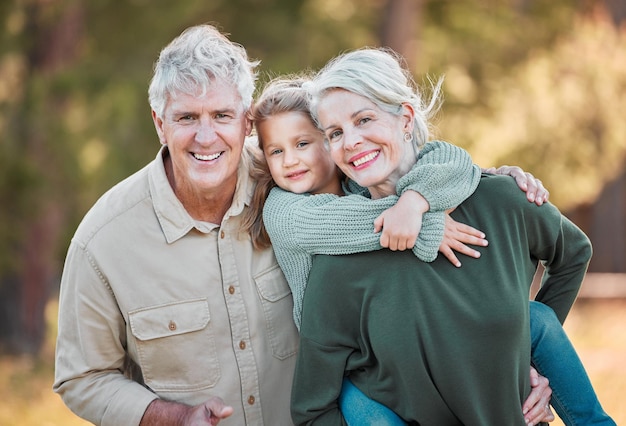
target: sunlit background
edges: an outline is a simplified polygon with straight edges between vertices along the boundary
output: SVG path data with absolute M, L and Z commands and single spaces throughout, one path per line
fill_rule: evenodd
M 540 178 L 551 193 L 550 199 L 588 234 L 595 247 L 588 280 L 565 326 L 588 369 L 602 403 L 618 423 L 626 424 L 626 409 L 622 401 L 626 391 L 626 372 L 621 363 L 626 357 L 626 54 L 626 4 L 625 0 L 28 0 L 8 0 L 0 3 L 0 394 L 0 425 L 60 425 L 85 424 L 69 413 L 51 389 L 59 277 L 70 238 L 84 213 L 106 189 L 152 160 L 159 147 L 147 101 L 147 90 L 153 63 L 162 47 L 189 25 L 212 22 L 246 47 L 251 57 L 261 60 L 260 84 L 275 75 L 317 68 L 341 51 L 364 46 L 390 46 L 404 55 L 419 84 L 431 77 L 445 76 L 445 101 L 436 123 L 436 136 L 466 148 L 480 166 L 518 165 Z

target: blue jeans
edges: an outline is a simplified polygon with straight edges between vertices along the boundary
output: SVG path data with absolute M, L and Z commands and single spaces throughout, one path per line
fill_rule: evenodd
M 406 426 L 406 423 L 394 412 L 386 406 L 371 399 L 363 393 L 348 379 L 344 377 L 341 393 L 339 397 L 339 406 L 343 416 L 348 426 Z
M 561 419 L 567 426 L 598 425 L 615 426 L 616 424 L 603 410 L 584 368 L 575 350 L 553 310 L 540 302 L 530 301 L 531 358 L 533 364 L 539 373 L 549 379 L 552 392 L 551 404 Z M 406 426 L 405 422 L 389 408 L 369 398 L 348 380 L 344 380 L 339 402 L 340 409 L 348 425 Z
M 568 426 L 591 425 L 617 425 L 614 421 L 605 413 L 597 397 L 587 374 L 575 350 L 553 310 L 549 307 L 539 302 L 530 301 L 531 356 L 533 364 L 539 373 L 549 379 L 552 392 L 551 404 L 562 421 Z

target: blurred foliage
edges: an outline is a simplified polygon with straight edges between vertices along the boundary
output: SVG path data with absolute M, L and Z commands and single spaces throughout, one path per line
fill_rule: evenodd
M 382 19 L 391 0 L 88 0 L 11 0 L 0 3 L 0 263 L 0 294 L 7 277 L 18 277 L 32 263 L 21 244 L 30 227 L 51 212 L 61 213 L 52 261 L 58 274 L 70 237 L 83 214 L 104 191 L 153 159 L 159 146 L 150 115 L 146 94 L 153 64 L 161 49 L 187 26 L 213 22 L 232 39 L 244 45 L 252 58 L 261 59 L 261 84 L 273 75 L 320 68 L 327 60 L 344 50 L 381 43 Z M 516 164 L 540 177 L 551 191 L 551 198 L 561 209 L 592 200 L 604 184 L 623 169 L 626 99 L 626 37 L 604 13 L 600 0 L 420 0 L 416 13 L 416 33 L 408 45 L 413 49 L 411 66 L 419 82 L 424 75 L 446 75 L 446 100 L 439 121 L 439 136 L 467 148 L 481 166 Z
M 455 63 L 447 74 L 448 100 L 453 100 L 454 107 L 446 103 L 441 133 L 448 139 L 463 146 L 471 152 L 476 162 L 482 165 L 517 164 L 539 176 L 551 191 L 551 201 L 563 209 L 570 209 L 584 202 L 593 202 L 605 183 L 614 179 L 623 172 L 626 148 L 626 121 L 623 116 L 626 109 L 626 31 L 617 31 L 607 15 L 576 17 L 571 31 L 558 37 L 552 45 L 531 50 L 524 61 L 510 65 L 506 73 L 490 71 L 487 85 L 477 86 L 467 70 Z

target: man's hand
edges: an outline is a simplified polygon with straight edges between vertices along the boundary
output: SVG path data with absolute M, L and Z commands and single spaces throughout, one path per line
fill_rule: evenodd
M 184 426 L 203 426 L 207 425 L 214 426 L 218 424 L 220 420 L 229 417 L 234 411 L 232 407 L 225 405 L 221 398 L 213 397 L 204 403 L 196 406 L 190 411 L 184 422 Z
M 536 370 L 531 366 L 530 371 L 531 392 L 522 407 L 525 420 L 527 425 L 531 426 L 536 425 L 541 422 L 550 422 L 555 419 L 554 415 L 549 406 L 552 390 L 549 386 L 549 382 L 547 378 L 540 376 Z
M 218 425 L 219 421 L 230 416 L 234 411 L 232 407 L 225 405 L 222 399 L 218 397 L 213 397 L 203 403 L 195 406 L 191 406 L 184 404 L 157 399 L 151 402 L 141 419 L 140 426 L 169 426 L 173 425 L 190 426 L 213 426 Z

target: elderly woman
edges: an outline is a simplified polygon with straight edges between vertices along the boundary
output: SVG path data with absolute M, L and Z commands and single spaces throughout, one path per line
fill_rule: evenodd
M 529 391 L 530 340 L 528 294 L 539 261 L 547 268 L 537 300 L 551 307 L 562 323 L 574 302 L 592 252 L 588 238 L 549 203 L 541 207 L 528 203 L 511 178 L 484 174 L 475 193 L 452 213 L 454 219 L 486 232 L 491 247 L 479 249 L 482 258 L 457 268 L 441 257 L 431 263 L 417 262 L 410 252 L 394 253 L 388 250 L 339 256 L 316 255 L 303 302 L 300 346 L 292 396 L 292 414 L 296 424 L 318 421 L 339 425 L 343 420 L 336 403 L 345 375 L 366 395 L 388 406 L 409 423 L 458 425 L 467 424 L 526 425 L 521 407 Z M 333 160 L 348 178 L 367 188 L 373 199 L 395 194 L 399 181 L 415 164 L 419 147 L 428 140 L 428 118 L 436 103 L 436 99 L 425 105 L 394 53 L 376 49 L 364 49 L 339 56 L 328 64 L 310 83 L 312 114 L 327 138 Z

